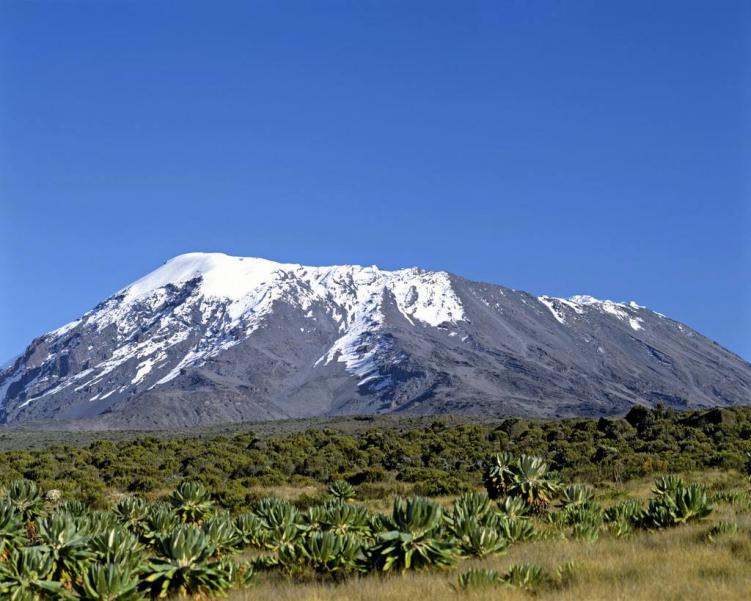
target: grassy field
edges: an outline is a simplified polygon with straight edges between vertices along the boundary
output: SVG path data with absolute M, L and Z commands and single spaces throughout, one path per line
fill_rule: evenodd
M 197 600 L 221 594 L 230 600 L 310 600 L 523 599 L 598 600 L 751 599 L 751 409 L 678 412 L 638 409 L 623 418 L 546 421 L 506 419 L 490 422 L 445 418 L 394 419 L 346 418 L 330 421 L 277 424 L 257 432 L 245 425 L 189 433 L 117 433 L 99 438 L 92 432 L 62 443 L 59 433 L 36 433 L 23 448 L 19 432 L 3 432 L 5 445 L 22 447 L 0 453 L 0 599 L 111 601 L 136 601 L 183 596 Z
M 567 539 L 515 543 L 502 555 L 476 560 L 468 559 L 444 570 L 368 576 L 350 579 L 342 583 L 322 582 L 316 579 L 287 578 L 277 573 L 258 575 L 252 588 L 230 592 L 228 601 L 272 600 L 279 601 L 339 601 L 494 600 L 619 601 L 683 601 L 690 598 L 709 600 L 743 600 L 751 598 L 751 506 L 736 507 L 720 501 L 710 517 L 701 522 L 664 530 L 636 532 L 627 537 L 618 538 L 604 534 L 595 542 Z M 457 590 L 458 574 L 473 568 L 490 568 L 504 573 L 514 564 L 534 563 L 553 575 L 560 566 L 570 565 L 570 574 L 560 582 L 529 590 L 505 586 L 465 591 Z M 749 487 L 744 475 L 733 471 L 713 470 L 683 474 L 684 479 L 702 482 L 710 491 L 743 491 Z M 599 490 L 599 499 L 605 507 L 625 498 L 648 498 L 654 484 L 653 480 L 644 478 L 616 486 L 605 486 Z M 737 524 L 738 532 L 718 536 L 711 540 L 709 534 L 713 526 L 723 521 Z M 370 500 L 367 505 L 374 511 L 387 511 L 391 499 Z M 296 491 L 286 488 L 268 491 L 294 501 Z M 451 496 L 438 499 L 447 509 L 455 499 Z
M 460 572 L 470 567 L 491 567 L 503 571 L 515 563 L 528 562 L 539 564 L 552 572 L 565 562 L 573 562 L 574 574 L 569 582 L 554 588 L 542 588 L 532 593 L 535 598 L 568 601 L 638 600 L 681 601 L 688 599 L 719 600 L 741 600 L 751 598 L 751 540 L 748 533 L 751 522 L 746 515 L 738 524 L 745 530 L 713 543 L 705 541 L 706 526 L 689 526 L 675 530 L 641 534 L 625 540 L 604 537 L 593 543 L 567 540 L 530 542 L 514 545 L 504 556 L 481 561 L 468 561 L 448 571 L 354 579 L 341 584 L 304 583 L 261 577 L 255 587 L 229 594 L 229 601 L 244 601 L 254 599 L 286 601 L 374 601 L 457 600 L 463 598 L 495 600 L 530 599 L 531 593 L 517 588 L 501 587 L 481 591 L 457 592 L 452 589 Z

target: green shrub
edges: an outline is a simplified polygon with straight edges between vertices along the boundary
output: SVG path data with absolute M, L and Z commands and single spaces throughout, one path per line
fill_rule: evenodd
M 459 574 L 458 579 L 457 590 L 466 591 L 476 589 L 485 589 L 492 588 L 504 583 L 504 579 L 496 570 L 483 568 L 473 568 Z

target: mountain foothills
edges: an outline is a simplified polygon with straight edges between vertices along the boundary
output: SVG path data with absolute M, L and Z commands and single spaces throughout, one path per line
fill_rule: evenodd
M 112 296 L 74 322 L 35 339 L 13 364 L 0 372 L 0 422 L 7 424 L 50 421 L 90 428 L 157 428 L 237 421 L 348 414 L 439 414 L 514 415 L 546 417 L 621 414 L 635 404 L 690 408 L 751 403 L 751 365 L 685 325 L 640 306 L 578 296 L 567 299 L 539 297 L 500 286 L 471 281 L 452 274 L 415 268 L 391 271 L 359 266 L 312 267 L 210 253 L 191 253 L 177 257 Z

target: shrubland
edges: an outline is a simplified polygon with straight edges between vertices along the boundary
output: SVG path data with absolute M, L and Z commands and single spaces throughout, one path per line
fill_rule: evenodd
M 182 480 L 202 483 L 227 509 L 236 510 L 276 489 L 308 490 L 314 502 L 316 493 L 335 480 L 342 480 L 357 488 L 360 499 L 411 493 L 427 496 L 455 495 L 483 486 L 482 466 L 489 456 L 502 451 L 541 457 L 567 480 L 615 485 L 637 478 L 669 472 L 685 472 L 712 469 L 744 471 L 751 448 L 751 408 L 717 409 L 688 413 L 637 407 L 623 418 L 544 420 L 503 419 L 485 423 L 464 423 L 438 418 L 405 427 L 396 426 L 378 427 L 378 418 L 363 418 L 359 431 L 347 433 L 324 425 L 301 431 L 261 436 L 248 429 L 226 435 L 171 436 L 163 434 L 143 434 L 120 440 L 101 438 L 82 446 L 55 443 L 42 448 L 17 449 L 0 453 L 0 485 L 19 478 L 34 480 L 45 489 L 59 489 L 64 496 L 75 497 L 95 506 L 106 506 L 112 493 L 137 494 L 153 498 L 173 490 Z
M 534 421 L 508 418 L 491 423 L 450 423 L 437 419 L 417 427 L 368 427 L 347 433 L 325 427 L 261 437 L 247 430 L 228 436 L 165 437 L 143 435 L 116 441 L 103 439 L 81 446 L 53 446 L 0 453 L 0 599 L 134 600 L 179 596 L 200 598 L 228 593 L 232 599 L 371 599 L 444 598 L 683 599 L 690 592 L 705 598 L 743 598 L 751 592 L 751 454 L 751 410 L 738 408 L 686 413 L 636 408 L 623 418 Z

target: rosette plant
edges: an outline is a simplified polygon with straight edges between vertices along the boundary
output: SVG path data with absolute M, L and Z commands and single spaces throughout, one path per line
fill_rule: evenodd
M 456 559 L 456 546 L 443 532 L 443 513 L 441 507 L 434 501 L 421 497 L 411 497 L 405 500 L 398 496 L 394 502 L 392 514 L 388 530 L 377 535 L 376 543 L 370 550 L 370 559 L 373 567 L 381 571 L 418 569 L 429 567 L 438 567 L 451 565 Z

